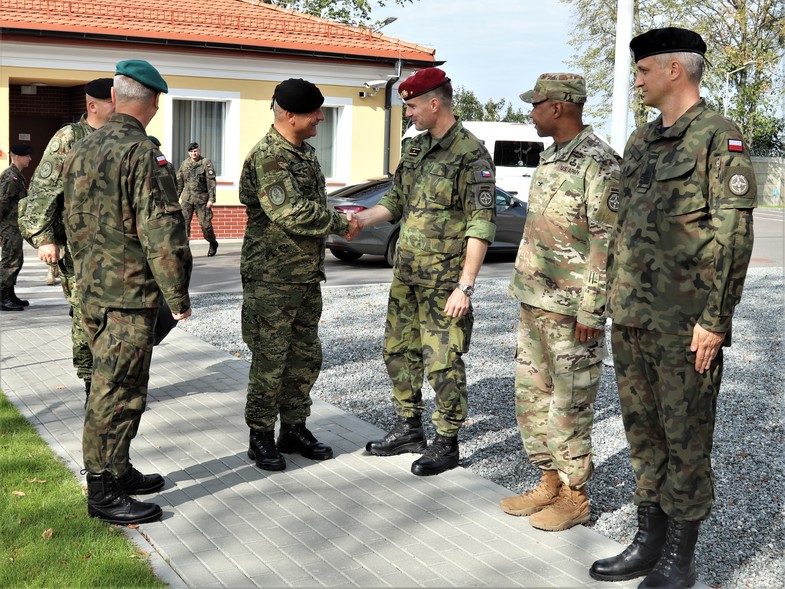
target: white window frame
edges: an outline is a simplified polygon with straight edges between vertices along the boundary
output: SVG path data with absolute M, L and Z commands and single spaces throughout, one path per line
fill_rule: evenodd
M 352 108 L 353 104 L 350 98 L 331 97 L 327 96 L 322 107 L 337 108 L 336 142 L 335 151 L 336 157 L 334 175 L 325 179 L 329 183 L 337 183 L 346 182 L 351 177 L 352 155 Z

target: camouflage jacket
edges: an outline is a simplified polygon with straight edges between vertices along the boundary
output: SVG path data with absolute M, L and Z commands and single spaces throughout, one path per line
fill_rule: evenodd
M 9 231 L 15 234 L 19 232 L 18 221 L 18 204 L 20 200 L 26 197 L 26 189 L 25 178 L 15 165 L 11 164 L 0 176 L 0 235 L 5 235 Z
M 452 290 L 459 280 L 466 254 L 466 239 L 472 237 L 492 242 L 495 236 L 495 169 L 488 151 L 475 136 L 457 122 L 441 139 L 435 139 L 429 132 L 413 137 L 397 168 L 392 188 L 384 195 L 379 204 L 387 208 L 401 225 L 394 267 L 394 275 L 405 284 Z
M 586 126 L 575 138 L 558 149 L 555 143 L 541 154 L 539 166 L 534 173 L 528 200 L 528 213 L 510 284 L 510 294 L 523 303 L 548 311 L 576 317 L 579 323 L 597 329 L 604 327 L 607 290 L 606 269 L 609 231 L 615 225 L 618 202 L 620 158 L 613 149 L 595 135 L 591 126 Z
M 210 160 L 201 157 L 196 162 L 189 158 L 183 161 L 176 175 L 177 185 L 177 194 L 183 201 L 195 204 L 204 204 L 216 201 L 216 176 L 214 166 Z
M 115 113 L 104 126 L 87 137 L 69 154 L 64 165 L 65 222 L 69 244 L 74 261 L 78 290 L 85 301 L 99 306 L 125 309 L 154 308 L 160 304 L 160 290 L 172 312 L 182 312 L 190 307 L 188 288 L 192 266 L 192 258 L 185 232 L 184 220 L 171 174 L 165 167 L 165 158 L 156 159 L 163 155 L 148 138 L 142 124 L 130 115 Z
M 306 142 L 299 149 L 287 140 L 272 126 L 270 130 L 249 153 L 243 165 L 240 181 L 240 202 L 247 206 L 248 219 L 242 248 L 240 269 L 243 281 L 265 281 L 277 283 L 309 283 L 324 281 L 325 238 L 328 233 L 345 234 L 348 230 L 348 224 L 344 216 L 329 209 L 326 202 L 325 181 L 313 147 Z
M 708 330 L 729 335 L 733 311 L 740 299 L 753 244 L 752 209 L 756 206 L 757 186 L 748 150 L 737 127 L 731 122 L 712 111 L 700 100 L 667 129 L 662 129 L 662 117 L 637 129 L 628 141 L 623 160 L 618 220 L 611 244 L 609 295 L 610 313 L 615 323 L 668 334 L 691 335 L 696 322 Z
M 49 244 L 66 245 L 66 236 L 63 217 L 64 211 L 62 169 L 65 159 L 75 143 L 94 131 L 83 115 L 79 123 L 69 123 L 57 131 L 51 139 L 32 178 L 28 198 L 19 204 L 19 222 L 22 235 L 34 248 Z

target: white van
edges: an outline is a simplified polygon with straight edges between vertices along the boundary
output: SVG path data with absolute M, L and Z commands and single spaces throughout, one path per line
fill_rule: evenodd
M 523 201 L 527 201 L 532 174 L 539 163 L 539 154 L 554 142 L 551 137 L 539 137 L 534 126 L 521 123 L 504 122 L 464 121 L 463 126 L 482 141 L 492 156 L 496 169 L 496 185 Z M 403 136 L 402 140 L 415 136 L 419 133 L 412 124 Z

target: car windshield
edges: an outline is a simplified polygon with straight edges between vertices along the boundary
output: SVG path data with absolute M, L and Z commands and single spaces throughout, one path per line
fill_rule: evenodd
M 539 157 L 544 147 L 541 142 L 515 141 L 496 141 L 494 151 L 494 163 L 496 166 L 513 167 L 537 167 L 539 164 Z

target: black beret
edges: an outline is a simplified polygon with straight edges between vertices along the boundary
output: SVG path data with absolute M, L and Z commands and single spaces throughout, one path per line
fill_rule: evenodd
M 190 151 L 194 149 L 198 149 L 199 148 L 199 144 L 196 142 L 191 142 L 188 147 L 188 151 Z
M 632 39 L 629 45 L 635 62 L 649 56 L 668 53 L 683 52 L 690 52 L 705 55 L 707 46 L 699 34 L 691 30 L 674 27 L 653 29 Z
M 155 67 L 145 60 L 132 59 L 121 61 L 116 64 L 115 75 L 123 75 L 131 78 L 148 88 L 159 93 L 168 93 L 168 86 L 166 82 Z
M 32 146 L 25 144 L 15 144 L 10 146 L 10 152 L 15 155 L 20 156 L 26 156 L 31 155 L 32 151 Z
M 324 102 L 324 98 L 321 92 L 314 84 L 303 79 L 297 79 L 291 78 L 280 83 L 276 87 L 272 98 L 281 108 L 294 113 L 306 113 L 311 112 L 321 107 Z
M 111 89 L 113 86 L 113 78 L 99 78 L 87 83 L 84 88 L 85 94 L 97 99 L 107 100 L 111 98 Z

